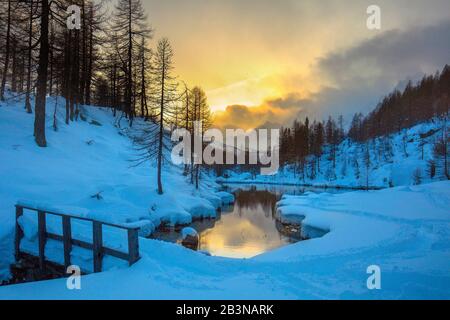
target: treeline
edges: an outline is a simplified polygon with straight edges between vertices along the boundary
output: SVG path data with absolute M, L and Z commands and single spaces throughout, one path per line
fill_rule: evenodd
M 304 178 L 307 174 L 310 179 L 314 179 L 320 170 L 320 163 L 321 157 L 324 152 L 324 146 L 327 145 L 330 147 L 330 155 L 333 162 L 333 166 L 336 166 L 336 152 L 337 146 L 345 139 L 345 134 L 343 121 L 343 116 L 339 116 L 337 121 L 330 116 L 326 122 L 314 120 L 311 124 L 309 118 L 306 118 L 304 122 L 295 119 L 292 128 L 282 128 L 280 140 L 280 159 L 281 165 L 296 164 L 295 169 L 300 171 Z M 308 164 L 308 173 L 305 172 Z
M 28 113 L 32 113 L 31 99 L 35 96 L 35 128 L 34 132 L 36 143 L 40 146 L 46 146 L 45 126 L 46 96 L 63 96 L 65 100 L 66 117 L 65 123 L 78 119 L 80 105 L 89 104 L 98 100 L 95 92 L 98 88 L 99 75 L 96 71 L 103 63 L 100 51 L 106 40 L 104 36 L 106 28 L 105 17 L 106 7 L 104 2 L 58 0 L 54 1 L 42 0 L 29 0 L 25 1 L 9 0 L 1 3 L 2 9 L 2 16 L 0 22 L 1 30 L 6 32 L 1 34 L 1 54 L 0 58 L 3 64 L 1 78 L 0 99 L 5 101 L 7 87 L 13 96 L 24 95 L 24 108 Z M 79 9 L 79 29 L 69 29 L 67 8 L 71 5 L 77 5 Z M 56 113 L 54 109 L 54 127 L 57 128 Z
M 356 113 L 347 132 L 344 128 L 344 118 L 340 115 L 337 120 L 332 117 L 325 121 L 295 120 L 292 127 L 282 128 L 280 140 L 280 160 L 282 165 L 289 165 L 294 169 L 294 173 L 298 172 L 302 178 L 316 179 L 317 174 L 321 172 L 321 163 L 322 155 L 326 152 L 328 159 L 332 165 L 327 170 L 327 177 L 331 180 L 335 179 L 335 174 L 338 145 L 346 139 L 352 142 L 362 144 L 361 159 L 351 159 L 355 166 L 355 171 L 359 172 L 362 163 L 366 170 L 367 180 L 369 175 L 371 147 L 370 140 L 376 138 L 381 138 L 381 142 L 377 144 L 379 149 L 377 153 L 382 153 L 387 160 L 392 151 L 389 135 L 422 122 L 438 118 L 443 120 L 444 126 L 440 137 L 433 145 L 434 158 L 428 160 L 428 172 L 431 179 L 436 175 L 436 167 L 442 167 L 443 176 L 449 178 L 448 159 L 449 150 L 448 145 L 449 139 L 446 127 L 450 105 L 450 66 L 446 65 L 441 73 L 437 73 L 433 76 L 425 76 L 416 86 L 409 82 L 405 89 L 401 92 L 397 90 L 386 96 L 374 110 L 366 116 Z M 403 144 L 405 148 L 408 137 L 404 137 Z M 421 147 L 423 152 L 424 141 L 421 141 Z M 366 181 L 367 187 L 370 182 Z M 408 156 L 405 149 L 404 154 Z
M 112 7 L 110 1 L 104 0 L 8 0 L 0 2 L 0 98 L 3 102 L 9 97 L 24 96 L 24 108 L 27 113 L 34 113 L 34 135 L 37 145 L 43 147 L 47 146 L 45 119 L 48 107 L 46 103 L 47 96 L 64 97 L 65 125 L 82 118 L 82 106 L 91 104 L 110 107 L 114 115 L 128 120 L 128 125 L 132 126 L 137 116 L 145 119 L 147 124 L 141 131 L 141 138 L 135 138 L 143 153 L 140 160 L 156 159 L 158 168 L 158 192 L 163 193 L 161 170 L 169 143 L 167 139 L 167 130 L 183 127 L 191 130 L 195 121 L 204 120 L 204 131 L 211 124 L 211 116 L 204 91 L 199 87 L 178 86 L 178 79 L 174 76 L 173 50 L 168 39 L 163 38 L 158 41 L 152 51 L 150 43 L 154 32 L 149 23 L 141 0 L 118 0 Z M 191 164 L 185 171 L 197 186 L 200 174 L 200 165 Z M 58 128 L 56 103 L 52 109 L 54 130 Z M 34 97 L 34 110 L 31 104 Z
M 431 119 L 434 117 L 447 117 L 450 106 L 450 66 L 446 64 L 441 73 L 437 73 L 433 76 L 426 76 L 414 86 L 410 80 L 403 92 L 395 90 L 384 98 L 374 110 L 365 117 L 360 113 L 355 114 L 352 120 L 348 135 L 352 140 L 361 142 L 373 138 L 390 134 L 401 130 L 405 128 L 409 128 L 417 124 Z

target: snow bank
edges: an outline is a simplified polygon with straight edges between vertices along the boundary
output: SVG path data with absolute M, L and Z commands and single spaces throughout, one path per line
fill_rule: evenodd
M 46 120 L 47 148 L 37 148 L 33 138 L 34 115 L 24 112 L 23 101 L 9 101 L 0 108 L 0 154 L 3 162 L 0 168 L 0 242 L 0 281 L 7 278 L 9 273 L 9 264 L 13 262 L 13 246 L 15 207 L 16 203 L 26 206 L 84 217 L 117 224 L 140 227 L 140 236 L 149 236 L 161 223 L 176 224 L 189 224 L 194 218 L 215 217 L 217 208 L 223 204 L 222 194 L 215 194 L 220 187 L 207 176 L 202 177 L 201 190 L 197 191 L 181 173 L 181 168 L 167 166 L 163 172 L 164 195 L 158 195 L 156 191 L 156 168 L 149 162 L 134 168 L 131 161 L 136 158 L 136 153 L 128 136 L 133 134 L 133 128 L 129 128 L 126 122 L 119 123 L 108 109 L 93 107 L 82 107 L 81 112 L 85 121 L 80 119 L 66 126 L 65 121 L 64 99 L 58 98 L 57 114 L 58 131 L 52 129 L 53 117 L 48 112 Z M 24 246 L 36 247 L 36 213 L 29 212 L 19 220 L 25 231 Z M 78 237 L 90 237 L 90 227 L 80 222 Z M 61 221 L 49 222 L 49 228 L 60 235 Z M 116 246 L 122 246 L 119 240 L 106 232 L 106 241 L 119 241 Z M 48 106 L 53 111 L 55 98 L 48 98 Z M 51 256 L 53 243 L 49 243 L 49 256 Z M 137 119 L 134 127 L 139 127 L 141 120 Z
M 220 197 L 222 205 L 229 205 L 234 203 L 235 199 L 234 195 L 230 193 L 222 191 L 218 192 L 215 194 Z
M 300 242 L 271 251 L 251 259 L 232 259 L 212 257 L 165 242 L 140 238 L 141 260 L 129 268 L 119 268 L 98 274 L 90 274 L 82 278 L 82 290 L 67 290 L 64 279 L 0 287 L 0 298 L 9 299 L 93 299 L 97 298 L 110 299 L 275 299 L 449 299 L 450 275 L 450 213 L 448 209 L 450 201 L 450 181 L 411 187 L 402 187 L 377 191 L 361 191 L 338 194 L 310 194 L 299 196 L 284 196 L 277 206 L 279 213 L 288 216 L 302 215 L 307 226 L 329 228 L 329 232 L 320 238 Z M 369 290 L 365 284 L 369 275 L 365 272 L 370 265 L 378 265 L 381 270 L 381 290 Z
M 379 191 L 361 191 L 338 194 L 307 194 L 300 196 L 284 196 L 277 206 L 278 214 L 288 219 L 300 216 L 307 231 L 325 227 L 329 232 L 322 237 L 289 245 L 250 259 L 232 259 L 213 257 L 162 241 L 139 238 L 141 259 L 129 268 L 125 262 L 107 256 L 104 260 L 105 272 L 83 276 L 80 290 L 67 290 L 66 279 L 60 279 L 0 287 L 0 299 L 450 299 L 450 181 L 443 181 L 417 186 L 392 188 Z M 33 116 L 24 113 L 22 104 L 0 108 L 0 152 L 2 159 L 0 189 L 0 276 L 5 276 L 13 256 L 14 205 L 18 199 L 51 204 L 57 209 L 65 207 L 85 209 L 76 212 L 111 222 L 150 225 L 142 221 L 149 221 L 155 226 L 164 221 L 171 223 L 190 222 L 194 216 L 209 215 L 225 196 L 217 192 L 218 186 L 206 177 L 200 190 L 194 190 L 174 168 L 169 168 L 163 173 L 165 193 L 160 197 L 153 186 L 156 170 L 149 165 L 131 169 L 128 160 L 134 155 L 129 139 L 119 133 L 109 112 L 103 109 L 87 108 L 83 111 L 89 122 L 82 121 L 66 126 L 61 122 L 62 116 L 58 111 L 59 132 L 51 131 L 52 118 L 47 119 L 49 148 L 42 149 L 35 146 L 32 135 Z M 28 219 L 22 250 L 36 250 L 35 216 L 28 212 L 20 219 Z M 366 285 L 368 275 L 366 271 L 369 265 L 378 265 L 381 270 L 381 290 L 369 290 Z M 74 246 L 73 263 L 88 267 L 92 266 L 92 253 Z M 49 241 L 46 247 L 47 258 L 59 262 L 62 258 L 61 243 Z M 108 229 L 107 244 L 123 250 L 125 234 Z M 92 230 L 81 222 L 73 224 L 76 236 L 89 239 Z M 60 232 L 56 219 L 48 224 L 53 231 Z M 101 126 L 89 125 L 90 119 L 95 119 Z M 100 193 L 101 197 L 91 197 Z
M 298 252 L 301 256 L 329 254 L 340 250 L 352 250 L 370 247 L 385 241 L 402 241 L 401 233 L 405 230 L 415 226 L 420 227 L 427 224 L 441 224 L 444 229 L 450 225 L 450 213 L 449 209 L 450 199 L 450 182 L 446 181 L 419 186 L 401 187 L 376 191 L 358 191 L 336 194 L 324 193 L 301 196 L 284 196 L 277 204 L 277 213 L 282 220 L 296 222 L 300 219 L 307 232 L 316 232 L 320 230 L 328 232 L 324 237 L 325 241 L 317 239 L 293 245 L 302 247 Z M 292 252 L 290 246 L 265 255 L 260 259 L 268 259 L 274 256 L 283 255 L 285 251 Z M 450 230 L 446 230 L 446 234 L 450 234 Z

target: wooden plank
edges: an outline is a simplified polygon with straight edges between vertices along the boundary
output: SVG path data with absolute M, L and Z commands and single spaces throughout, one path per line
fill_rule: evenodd
M 17 206 L 16 207 L 16 214 L 15 233 L 15 260 L 17 261 L 19 260 L 20 252 L 20 244 L 21 240 L 23 237 L 23 232 L 19 224 L 18 220 L 22 215 L 23 217 L 23 207 Z
M 106 247 L 103 246 L 102 249 L 103 255 L 108 255 L 124 260 L 128 261 L 129 259 L 129 254 L 113 249 Z M 72 246 L 76 246 L 89 250 L 93 250 L 93 244 L 81 240 L 75 239 L 71 239 Z M 51 233 L 47 233 L 47 238 L 50 239 L 58 241 L 63 241 L 63 237 L 60 235 L 55 234 Z
M 102 266 L 102 258 L 103 254 L 102 249 L 103 245 L 102 244 L 102 225 L 100 222 L 94 221 L 93 224 L 93 250 L 94 268 L 94 272 L 101 272 Z
M 63 235 L 64 255 L 64 263 L 66 270 L 71 264 L 71 252 L 72 248 L 71 235 L 71 221 L 69 216 L 63 216 L 62 219 Z
M 43 270 L 45 269 L 45 255 L 46 235 L 46 223 L 45 212 L 42 211 L 38 211 L 38 229 L 39 249 L 39 259 L 40 269 Z
M 18 219 L 23 215 L 23 209 L 33 210 L 38 212 L 38 229 L 39 251 L 39 263 L 42 270 L 45 268 L 45 246 L 48 238 L 50 239 L 63 242 L 64 248 L 64 263 L 66 267 L 71 263 L 70 254 L 73 246 L 78 246 L 85 249 L 93 251 L 94 265 L 94 272 L 100 272 L 102 269 L 102 260 L 104 255 L 109 255 L 123 260 L 127 260 L 131 266 L 139 259 L 139 248 L 138 233 L 139 227 L 131 227 L 98 221 L 91 219 L 76 216 L 44 211 L 39 209 L 20 205 L 16 205 L 16 220 L 15 249 L 16 259 L 18 259 L 20 252 L 20 243 L 23 236 L 23 231 L 18 223 Z M 127 230 L 128 238 L 128 253 L 105 247 L 103 245 L 102 226 L 104 225 Z M 76 239 L 72 239 L 71 228 L 71 219 L 77 219 L 92 222 L 93 230 L 93 244 L 88 242 Z M 47 232 L 46 227 L 46 214 L 50 214 L 62 217 L 63 234 L 61 235 Z
M 89 250 L 93 250 L 93 244 L 88 242 L 72 238 L 71 241 L 72 246 L 76 246 Z M 51 233 L 47 233 L 47 238 L 50 239 L 58 241 L 64 242 L 64 240 L 63 236 L 56 234 Z
M 129 259 L 129 255 L 127 253 L 121 252 L 117 250 L 109 248 L 103 247 L 103 253 L 106 255 L 114 256 L 115 257 L 123 260 L 127 260 Z
M 94 247 L 93 244 L 80 240 L 74 239 L 72 239 L 72 245 L 73 245 L 89 250 L 93 250 Z
M 71 239 L 71 242 L 72 246 L 76 246 L 89 250 L 93 250 L 93 244 L 80 240 L 75 239 Z M 47 233 L 47 238 L 50 239 L 63 242 L 64 240 L 63 236 L 56 234 L 51 233 Z
M 128 246 L 129 264 L 130 266 L 136 262 L 139 258 L 139 250 L 138 231 L 136 230 L 128 230 Z
M 99 222 L 103 225 L 117 228 L 127 230 L 139 230 L 139 227 L 132 227 L 106 222 L 96 220 L 89 218 L 68 214 L 49 211 L 45 211 L 47 215 L 48 214 L 49 214 L 62 217 L 67 216 L 71 217 L 73 219 L 90 222 Z M 39 211 L 39 209 L 28 206 L 20 206 L 24 209 L 32 210 L 35 211 Z

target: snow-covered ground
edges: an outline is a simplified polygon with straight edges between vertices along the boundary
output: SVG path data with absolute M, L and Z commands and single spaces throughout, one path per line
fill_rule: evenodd
M 112 117 L 111 111 L 103 108 L 85 107 L 82 111 L 84 121 L 80 119 L 67 126 L 64 122 L 64 101 L 60 97 L 57 115 L 58 123 L 58 132 L 52 129 L 55 98 L 49 98 L 47 105 L 47 148 L 38 148 L 34 142 L 33 133 L 34 115 L 27 114 L 23 108 L 23 101 L 11 102 L 0 107 L 0 177 L 0 282 L 9 276 L 9 265 L 13 260 L 13 247 L 15 204 L 20 200 L 52 210 L 99 219 L 103 221 L 121 224 L 128 223 L 138 223 L 143 226 L 142 231 L 147 234 L 162 222 L 174 224 L 191 222 L 192 218 L 216 216 L 216 208 L 229 201 L 231 195 L 223 192 L 217 192 L 219 186 L 210 179 L 203 180 L 198 192 L 181 173 L 179 168 L 167 166 L 163 173 L 163 185 L 165 192 L 161 197 L 156 191 L 156 170 L 149 162 L 134 168 L 132 160 L 137 158 L 137 153 L 126 134 L 130 134 L 126 121 L 122 121 L 122 131 L 117 127 L 117 120 Z M 24 219 L 28 219 L 28 228 L 25 233 L 24 246 L 36 244 L 36 213 L 26 212 Z M 90 230 L 86 230 L 82 228 L 75 228 L 74 236 L 92 235 Z M 57 229 L 62 223 L 50 219 L 49 228 Z
M 443 120 L 433 119 L 433 121 L 422 123 L 389 136 L 369 140 L 368 145 L 370 157 L 368 185 L 375 188 L 382 188 L 405 185 L 411 185 L 418 182 L 413 177 L 418 174 L 421 184 L 441 180 L 444 176 L 439 167 L 433 180 L 428 173 L 428 161 L 434 158 L 433 151 L 434 142 L 442 136 Z M 233 183 L 261 183 L 307 185 L 316 186 L 331 186 L 353 188 L 364 188 L 367 183 L 367 173 L 365 159 L 365 152 L 366 144 L 359 144 L 346 139 L 336 148 L 336 160 L 333 166 L 332 151 L 330 147 L 326 145 L 323 149 L 323 154 L 320 159 L 320 169 L 314 178 L 309 177 L 311 170 L 307 164 L 304 177 L 298 167 L 295 171 L 292 165 L 282 167 L 275 175 L 269 176 L 259 175 L 255 176 L 247 172 L 226 171 L 226 177 L 219 177 L 218 181 Z
M 377 191 L 359 191 L 337 194 L 326 193 L 284 197 L 278 204 L 278 212 L 283 219 L 304 217 L 303 224 L 306 232 L 313 232 L 317 228 L 330 230 L 323 237 L 295 243 L 249 259 L 233 259 L 210 256 L 186 249 L 178 245 L 139 237 L 141 259 L 131 267 L 111 263 L 105 272 L 83 276 L 81 280 L 81 290 L 68 290 L 65 279 L 60 279 L 0 287 L 0 299 L 267 299 L 339 299 L 362 298 L 375 299 L 450 298 L 450 181 L 444 181 L 414 186 L 404 186 Z M 0 153 L 2 161 L 0 168 L 0 269 L 7 277 L 8 265 L 12 261 L 14 205 L 20 198 L 39 204 L 48 203 L 57 208 L 79 209 L 78 213 L 117 223 L 149 221 L 155 226 L 162 219 L 173 223 L 189 221 L 193 216 L 213 214 L 215 206 L 232 198 L 228 194 L 216 192 L 217 185 L 212 181 L 204 181 L 200 191 L 196 192 L 176 168 L 168 167 L 164 173 L 165 196 L 157 196 L 155 189 L 155 169 L 149 165 L 131 169 L 129 161 L 134 155 L 130 140 L 118 131 L 108 110 L 88 108 L 84 111 L 88 121 L 79 121 L 68 126 L 60 122 L 58 133 L 52 131 L 50 117 L 48 134 L 49 148 L 41 149 L 34 145 L 32 134 L 33 117 L 26 114 L 20 105 L 0 107 Z M 369 290 L 366 285 L 367 267 L 375 264 L 381 268 L 381 290 Z M 24 242 L 32 243 L 35 233 L 32 227 Z M 91 119 L 98 121 L 102 126 L 90 124 Z M 101 191 L 101 199 L 90 197 Z
M 304 215 L 306 226 L 327 228 L 331 231 L 321 238 L 296 243 L 250 259 L 241 260 L 207 256 L 172 244 L 140 238 L 142 259 L 130 268 L 122 268 L 98 274 L 92 274 L 82 277 L 82 290 L 67 290 L 65 279 L 0 287 L 0 298 L 35 299 L 61 298 L 66 299 L 93 298 L 146 299 L 156 298 L 165 299 L 239 299 L 243 298 L 304 299 L 326 298 L 347 299 L 377 299 L 450 298 L 450 213 L 448 209 L 450 201 L 450 182 L 437 182 L 431 184 L 413 187 L 401 187 L 379 191 L 358 191 L 340 194 L 311 194 L 295 197 L 284 197 L 278 206 L 280 213 L 286 216 L 293 214 Z M 381 268 L 381 290 L 369 290 L 365 284 L 369 275 L 366 271 L 372 264 Z

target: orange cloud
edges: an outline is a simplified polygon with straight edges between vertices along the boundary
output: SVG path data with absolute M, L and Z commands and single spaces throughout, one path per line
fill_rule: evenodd
M 302 104 L 305 100 L 301 98 L 296 94 L 290 94 L 285 97 L 281 97 L 267 100 L 258 106 L 248 106 L 240 104 L 226 106 L 225 110 L 215 112 L 214 122 L 217 127 L 224 128 L 241 128 L 246 130 L 256 128 L 267 128 L 280 127 L 284 125 L 289 124 L 297 117 L 298 113 L 302 111 Z

